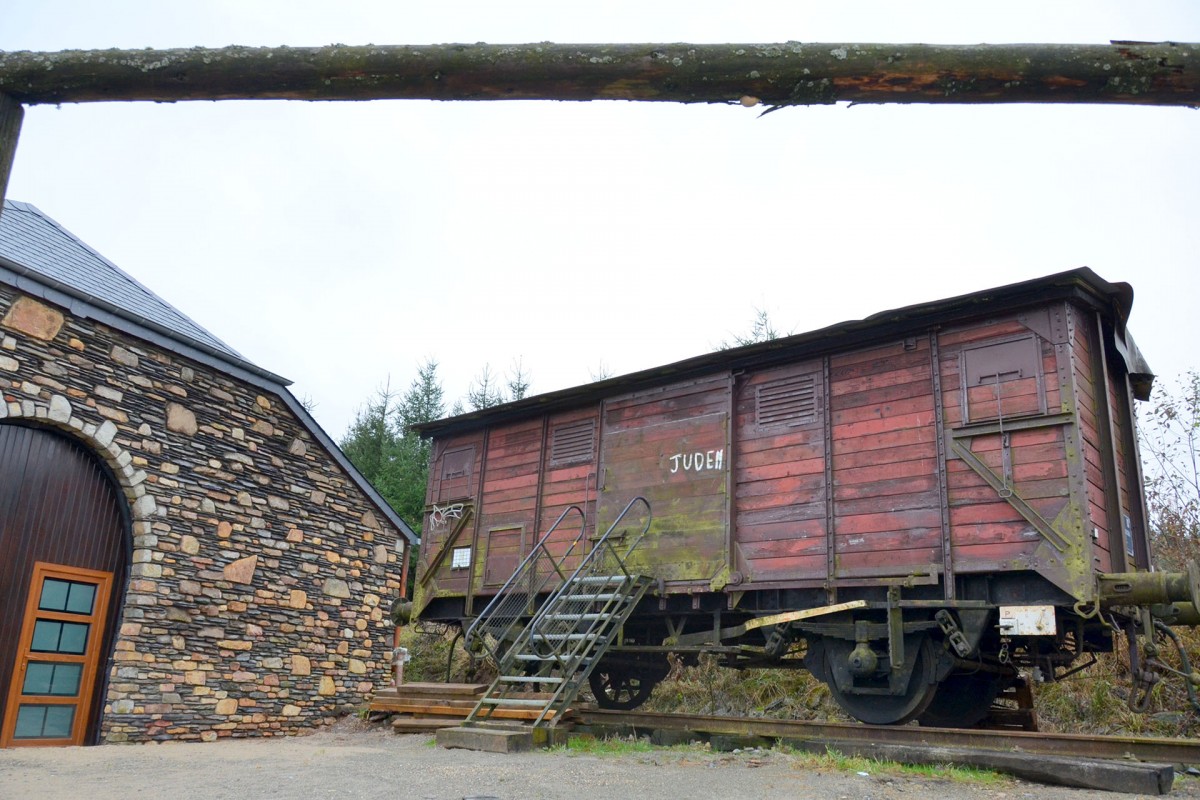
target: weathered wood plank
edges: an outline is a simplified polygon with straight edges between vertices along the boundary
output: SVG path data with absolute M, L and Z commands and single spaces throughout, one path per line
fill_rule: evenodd
M 952 328 L 939 333 L 939 345 L 943 357 L 958 360 L 957 348 L 963 345 L 969 345 L 996 338 L 1000 338 L 1028 333 L 1029 329 L 1013 316 L 1007 319 L 993 320 Z
M 934 411 L 928 411 L 901 415 L 835 426 L 834 433 L 835 440 L 860 436 L 871 436 L 897 430 L 930 427 L 934 424 Z
M 833 443 L 834 456 L 839 458 L 844 455 L 862 452 L 868 452 L 920 443 L 925 444 L 936 444 L 936 431 L 931 425 L 890 431 L 886 431 L 871 435 L 836 438 Z
M 839 454 L 835 461 L 835 469 L 844 470 L 875 465 L 898 464 L 936 457 L 936 444 L 932 442 L 922 442 L 922 443 Z
M 838 536 L 855 537 L 867 534 L 876 534 L 895 531 L 914 531 L 922 529 L 938 527 L 940 523 L 940 508 L 929 508 L 870 514 L 843 515 L 839 513 L 836 517 L 836 528 Z
M 935 471 L 924 474 L 913 475 L 882 481 L 871 481 L 859 483 L 836 483 L 833 491 L 836 502 L 858 498 L 887 497 L 916 492 L 937 492 L 938 488 Z M 986 486 L 982 479 L 976 478 L 980 484 Z
M 692 103 L 730 103 L 746 97 L 770 105 L 853 103 L 1090 103 L 1194 106 L 1200 104 L 1200 70 L 1196 44 L 1167 43 L 946 45 L 787 42 L 768 44 L 476 44 L 251 48 L 247 47 L 0 53 L 0 89 L 26 104 L 135 100 L 160 101 L 239 99 L 629 100 Z
M 912 764 L 955 764 L 999 771 L 1014 775 L 1025 780 L 1102 791 L 1113 791 L 1155 796 L 1167 794 L 1173 784 L 1174 770 L 1171 765 L 1109 760 L 1071 758 L 955 747 L 931 747 L 922 745 L 841 743 L 824 741 L 796 743 L 797 748 L 823 753 L 830 750 L 849 755 L 857 755 Z
M 817 502 L 811 502 L 812 498 L 809 498 L 810 502 L 799 504 L 789 504 L 759 509 L 753 511 L 739 510 L 737 517 L 739 529 L 745 526 L 763 526 L 781 524 L 784 530 L 796 530 L 800 523 L 820 520 L 823 528 L 825 513 L 825 505 L 822 498 Z
M 937 474 L 937 458 L 931 458 L 909 460 L 905 462 L 880 464 L 846 469 L 841 469 L 835 460 L 834 472 L 835 484 L 839 486 L 854 484 L 882 482 L 890 481 L 895 479 Z
M 844 408 L 836 404 L 830 416 L 834 425 L 840 427 L 867 421 L 886 419 L 893 419 L 907 415 L 933 411 L 933 399 L 927 387 L 925 392 L 891 400 L 880 398 L 873 403 Z
M 872 351 L 860 351 L 831 357 L 831 368 L 830 372 L 831 390 L 836 390 L 839 383 L 906 370 L 924 370 L 928 375 L 930 359 L 928 349 L 905 351 L 901 343 Z
M 838 410 L 852 409 L 863 406 L 876 406 L 883 403 L 912 398 L 930 396 L 932 381 L 930 370 L 927 364 L 924 370 L 899 371 L 871 377 L 880 379 L 874 385 L 851 391 L 846 383 L 834 386 L 842 392 L 833 397 L 833 407 Z
M 739 544 L 739 550 L 746 559 L 753 561 L 761 559 L 803 556 L 819 556 L 825 554 L 825 543 L 824 536 L 818 537 L 794 538 L 781 538 L 759 541 L 743 542 Z

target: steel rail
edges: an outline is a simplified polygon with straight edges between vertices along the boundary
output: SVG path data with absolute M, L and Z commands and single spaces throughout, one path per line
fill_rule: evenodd
M 1092 736 L 1073 734 L 900 726 L 876 726 L 853 723 L 824 723 L 789 720 L 576 708 L 576 719 L 578 724 L 654 730 L 689 731 L 694 733 L 750 736 L 783 740 L 824 742 L 836 747 L 837 743 L 961 748 L 1075 758 L 1117 760 L 1121 759 L 1182 765 L 1200 765 L 1200 741 L 1195 740 L 1121 736 Z

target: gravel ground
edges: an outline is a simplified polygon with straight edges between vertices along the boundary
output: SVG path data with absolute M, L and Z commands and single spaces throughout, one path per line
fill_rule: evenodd
M 170 798 L 174 800 L 257 800 L 261 798 L 374 798 L 400 800 L 482 798 L 568 800 L 630 800 L 634 798 L 811 798 L 815 800 L 910 800 L 935 797 L 999 800 L 1081 800 L 1097 793 L 1011 781 L 989 785 L 904 774 L 865 774 L 813 768 L 787 753 L 752 751 L 733 754 L 670 750 L 612 755 L 591 755 L 560 751 L 507 755 L 440 749 L 425 735 L 394 735 L 387 729 L 350 722 L 307 737 L 79 748 L 28 748 L 0 750 L 0 797 L 4 800 L 128 800 L 132 798 Z M 1200 782 L 1177 780 L 1171 797 L 1200 798 Z M 1111 800 L 1134 797 L 1126 794 L 1103 794 Z

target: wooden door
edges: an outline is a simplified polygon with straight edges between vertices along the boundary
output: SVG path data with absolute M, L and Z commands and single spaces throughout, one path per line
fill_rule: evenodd
M 0 729 L 0 747 L 82 745 L 86 734 L 97 670 L 103 650 L 104 632 L 113 577 L 111 573 L 38 562 L 34 567 L 20 635 L 3 725 Z
M 38 609 L 44 578 L 34 574 L 39 564 L 71 570 L 82 580 L 97 582 L 96 575 L 109 576 L 108 613 L 101 626 L 89 630 L 89 643 L 99 643 L 101 655 L 90 690 L 92 705 L 81 715 L 87 718 L 86 745 L 98 740 L 103 712 L 105 688 L 121 607 L 120 599 L 131 559 L 128 512 L 113 476 L 83 444 L 55 430 L 0 421 L 0 742 L 10 718 L 9 697 L 20 697 L 27 677 L 13 672 L 22 654 L 29 655 L 20 645 L 27 633 L 32 637 L 30 609 Z M 37 668 L 33 680 L 46 668 Z M 57 668 L 51 677 L 61 679 Z M 103 614 L 103 603 L 95 610 Z M 60 701 L 43 705 L 61 705 Z

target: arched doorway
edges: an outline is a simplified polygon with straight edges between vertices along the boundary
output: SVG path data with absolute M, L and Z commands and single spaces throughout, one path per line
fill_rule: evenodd
M 119 612 L 130 558 L 127 507 L 114 479 L 103 463 L 76 440 L 49 428 L 0 423 L 0 746 L 35 745 L 78 745 L 96 741 Z

